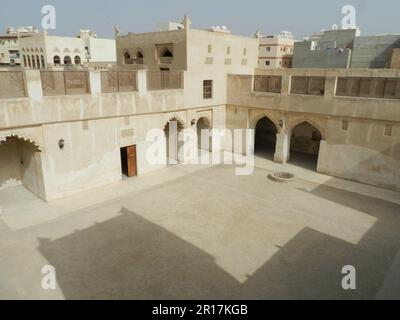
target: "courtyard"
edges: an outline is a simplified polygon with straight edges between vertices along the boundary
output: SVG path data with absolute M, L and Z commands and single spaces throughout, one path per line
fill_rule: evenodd
M 257 158 L 254 174 L 247 176 L 235 176 L 235 166 L 175 166 L 61 200 L 45 203 L 20 186 L 0 191 L 0 201 L 3 212 L 0 217 L 0 299 L 359 299 L 400 298 L 400 193 L 326 176 L 289 164 L 283 166 L 262 158 Z M 357 289 L 345 291 L 342 287 L 342 268 L 347 265 L 355 266 L 357 273 Z M 55 290 L 43 290 L 41 286 L 43 275 L 41 271 L 44 265 L 53 265 L 56 271 L 57 285 Z M 297 179 L 287 184 L 278 184 L 267 179 L 268 174 L 278 170 L 286 170 L 295 174 Z

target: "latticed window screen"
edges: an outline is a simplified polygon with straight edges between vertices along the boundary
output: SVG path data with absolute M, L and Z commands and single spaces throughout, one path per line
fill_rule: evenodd
M 179 71 L 147 71 L 147 86 L 148 90 L 181 89 L 183 89 L 184 85 L 183 72 Z
M 0 91 L 0 98 L 12 98 L 25 97 L 26 95 L 24 76 L 23 72 L 15 71 L 0 71 L 0 84 L 1 82 Z
M 306 94 L 307 92 L 307 77 L 294 76 L 291 80 L 291 93 L 294 94 Z
M 336 96 L 362 97 L 375 98 L 400 99 L 400 79 L 392 78 L 373 78 L 365 77 L 361 78 L 353 77 L 339 77 L 337 81 L 337 85 Z
M 260 76 L 255 76 L 254 81 L 254 91 L 264 92 L 281 93 L 282 85 L 282 77 L 280 76 L 262 76 L 258 75 Z
M 203 98 L 206 99 L 211 99 L 213 96 L 213 81 L 211 80 L 204 80 L 203 83 Z
M 101 76 L 102 92 L 106 93 L 115 92 L 126 92 L 137 91 L 136 71 L 101 71 Z
M 317 77 L 297 76 L 293 76 L 291 80 L 291 93 L 294 94 L 317 95 L 323 96 L 325 91 L 325 78 L 323 77 Z

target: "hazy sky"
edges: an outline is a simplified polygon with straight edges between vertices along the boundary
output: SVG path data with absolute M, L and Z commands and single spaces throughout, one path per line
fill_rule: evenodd
M 333 24 L 341 25 L 342 16 L 341 11 L 342 5 L 353 4 L 357 10 L 357 24 L 361 29 L 363 34 L 400 33 L 400 0 L 283 0 L 279 1 L 253 0 L 146 0 L 139 1 L 131 0 L 11 0 L 2 2 L 0 16 L 0 27 L 3 31 L 6 26 L 34 25 L 41 28 L 41 22 L 42 18 L 41 9 L 43 5 L 50 4 L 55 5 L 57 12 L 57 30 L 50 33 L 60 35 L 73 35 L 80 29 L 90 29 L 96 32 L 101 37 L 113 38 L 113 26 L 117 25 L 123 33 L 153 31 L 157 23 L 169 21 L 181 21 L 186 12 L 193 22 L 192 27 L 197 28 L 205 28 L 215 25 L 227 25 L 235 34 L 252 35 L 259 27 L 263 35 L 276 33 L 282 30 L 292 31 L 299 40 L 304 36 L 323 29 L 330 29 Z

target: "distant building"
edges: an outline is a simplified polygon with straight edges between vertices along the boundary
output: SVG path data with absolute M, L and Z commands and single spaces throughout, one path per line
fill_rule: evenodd
M 389 68 L 392 69 L 400 69 L 400 48 L 396 48 L 392 50 L 392 52 L 390 60 Z
M 294 37 L 290 32 L 284 31 L 277 35 L 262 37 L 260 38 L 259 51 L 259 61 L 258 63 L 260 68 L 272 69 L 281 68 L 291 68 L 292 64 L 294 45 Z
M 351 64 L 351 68 L 365 68 L 372 69 L 385 68 L 389 68 L 392 55 L 393 49 L 400 48 L 400 35 L 394 35 L 389 34 L 385 35 L 379 35 L 358 37 L 354 39 L 354 45 Z
M 375 69 L 390 68 L 393 50 L 400 47 L 400 35 L 393 35 L 389 34 L 385 35 L 361 36 L 360 29 L 347 29 L 345 30 L 330 30 L 317 33 L 308 38 L 303 41 L 295 43 L 294 51 L 293 64 L 293 68 L 354 68 Z
M 24 37 L 28 37 L 40 33 L 37 29 L 33 27 L 21 27 L 16 29 L 12 27 L 7 27 L 5 35 L 0 35 L 0 66 L 18 66 L 21 64 L 18 44 L 19 38 Z
M 293 67 L 296 68 L 349 68 L 351 63 L 351 55 L 353 47 L 354 39 L 360 35 L 360 29 L 347 29 L 345 30 L 334 30 L 322 31 L 307 38 L 303 41 L 297 42 L 294 44 Z
M 116 58 L 115 40 L 103 39 L 99 39 L 96 34 L 88 30 L 82 30 L 74 37 L 65 37 L 48 35 L 46 32 L 39 33 L 31 37 L 19 39 L 19 49 L 21 56 L 22 65 L 28 68 L 38 69 L 61 66 L 69 66 L 73 65 L 78 66 L 84 65 L 87 66 L 106 65 L 115 64 Z
M 157 24 L 156 31 L 160 32 L 164 31 L 181 30 L 185 27 L 183 25 L 182 23 L 172 22 L 168 22 L 164 23 Z

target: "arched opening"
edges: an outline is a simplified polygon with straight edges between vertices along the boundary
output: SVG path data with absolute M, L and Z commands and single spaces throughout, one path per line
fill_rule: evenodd
M 39 70 L 40 68 L 40 60 L 39 55 L 36 55 L 36 65 Z
M 130 55 L 127 51 L 125 51 L 123 57 L 123 64 L 127 65 L 128 64 L 132 64 L 133 62 Z
M 26 55 L 23 55 L 23 59 L 24 67 L 27 67 L 27 62 Z
M 0 190 L 21 186 L 21 185 L 40 197 L 43 193 L 43 177 L 41 173 L 41 162 L 40 151 L 36 145 L 31 142 L 15 136 L 11 136 L 0 142 Z
M 45 68 L 45 60 L 43 55 L 41 55 L 41 66 L 44 70 Z
M 31 59 L 29 55 L 27 56 L 28 66 L 30 69 L 31 67 Z
M 166 141 L 166 149 L 167 165 L 174 165 L 179 163 L 179 156 L 178 158 L 180 148 L 183 146 L 183 142 L 178 139 L 180 132 L 184 129 L 184 125 L 182 121 L 176 117 L 172 117 L 165 126 L 164 130 Z
M 316 127 L 305 121 L 295 126 L 292 130 L 291 136 L 290 153 L 290 161 L 291 163 L 308 169 L 315 170 L 317 169 L 318 160 L 320 145 L 322 138 L 322 134 Z
M 54 56 L 53 61 L 53 62 L 55 66 L 59 66 L 61 64 L 61 60 L 59 56 L 58 55 Z
M 144 55 L 143 53 L 139 48 L 136 52 L 135 56 L 135 60 L 136 64 L 144 64 Z
M 36 66 L 35 57 L 36 56 L 32 55 L 32 68 L 35 69 L 36 69 Z
M 211 131 L 212 127 L 210 122 L 208 118 L 204 117 L 201 117 L 197 122 L 197 128 L 198 148 L 199 150 L 203 150 L 211 152 L 212 150 L 212 136 Z
M 79 56 L 75 56 L 74 61 L 75 65 L 81 65 L 81 58 Z
M 64 59 L 64 65 L 71 65 L 72 63 L 71 57 L 69 56 L 65 56 Z
M 258 121 L 255 130 L 255 155 L 260 156 L 258 157 L 266 158 L 270 160 L 274 160 L 274 157 L 276 148 L 277 136 L 278 130 L 275 124 L 267 117 L 264 117 Z

